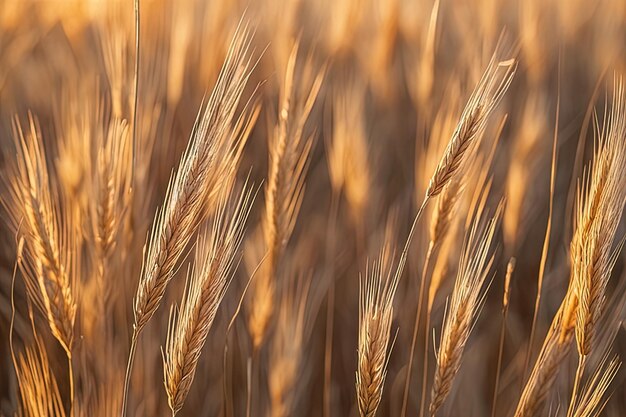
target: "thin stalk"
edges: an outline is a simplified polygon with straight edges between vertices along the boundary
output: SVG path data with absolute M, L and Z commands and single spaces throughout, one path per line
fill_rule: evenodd
M 324 375 L 323 407 L 323 417 L 331 417 L 331 389 L 332 377 L 331 373 L 332 367 L 332 353 L 334 318 L 335 292 L 335 284 L 333 274 L 333 264 L 330 259 L 334 251 L 334 237 L 327 242 L 326 262 L 328 277 L 330 280 L 327 303 L 326 324 Z M 333 192 L 331 198 L 330 217 L 328 225 L 328 229 L 327 238 L 335 230 L 338 213 L 338 197 L 337 193 Z
M 229 385 L 226 378 L 229 373 L 227 371 L 228 343 L 230 332 L 234 323 L 242 308 L 245 297 L 254 277 L 267 257 L 267 253 L 266 253 L 255 268 L 249 278 L 243 290 L 236 309 L 227 327 L 224 349 L 223 360 L 223 392 L 224 398 L 223 398 L 226 417 L 231 417 L 233 414 L 233 410 L 232 392 L 230 402 L 228 398 L 228 389 Z
M 246 410 L 246 417 L 251 417 L 251 410 L 253 378 L 253 374 L 257 373 L 252 369 L 258 367 L 254 365 L 258 362 L 254 359 L 258 356 L 257 355 L 258 350 L 254 350 L 252 357 L 248 357 L 247 370 L 247 385 Z
M 428 373 L 428 363 L 429 341 L 430 331 L 429 331 L 431 319 L 431 307 L 429 307 L 426 313 L 425 334 L 425 340 L 423 358 L 423 365 L 422 384 L 420 406 L 420 417 L 424 415 L 425 404 L 426 392 Z
M 555 120 L 555 126 L 553 139 L 550 184 L 550 194 L 548 219 L 544 239 L 540 264 L 536 296 L 530 336 L 522 376 L 522 387 L 523 387 L 532 353 L 538 315 L 540 307 L 541 296 L 549 247 L 552 222 L 555 188 L 557 157 L 558 127 L 560 108 L 560 59 L 559 61 L 559 72 L 557 92 L 557 98 Z
M 71 416 L 73 415 L 74 395 L 74 381 L 73 370 L 72 357 L 70 353 L 67 353 L 68 368 L 69 386 L 70 396 L 69 415 Z
M 134 174 L 136 162 L 136 146 L 137 118 L 138 96 L 139 74 L 140 52 L 140 9 L 139 0 L 134 0 L 135 33 L 135 49 L 134 72 L 134 77 L 133 118 L 132 141 L 132 154 L 131 177 L 131 185 L 134 179 Z
M 251 362 L 249 358 L 247 365 L 247 386 L 246 407 L 246 417 L 250 417 L 251 413 L 251 394 L 252 390 L 251 388 L 252 384 L 251 379 Z
M 508 265 L 505 280 L 502 313 L 502 320 L 500 332 L 498 355 L 494 388 L 491 417 L 495 417 L 499 387 L 501 369 L 506 329 L 506 324 L 508 313 L 510 290 L 510 282 L 515 263 L 515 258 L 511 258 Z
M 136 144 L 138 96 L 139 74 L 140 52 L 140 7 L 139 0 L 134 0 L 134 15 L 135 37 L 134 82 L 133 112 L 132 145 L 132 159 L 130 180 L 131 182 L 131 188 L 134 181 L 135 170 L 136 162 Z M 128 390 L 136 351 L 138 337 L 139 333 L 134 325 L 126 372 L 125 377 L 122 400 L 122 406 L 121 417 L 125 417 L 126 415 Z
M 125 376 L 123 392 L 122 401 L 122 406 L 121 417 L 125 417 L 127 408 L 128 397 L 128 393 L 133 365 L 136 353 L 137 344 L 139 332 L 134 325 L 133 335 L 132 336 L 129 354 L 127 366 Z
M 399 272 L 403 267 L 408 255 L 408 251 L 414 234 L 417 223 L 423 212 L 430 198 L 426 196 L 423 201 L 414 219 L 408 235 L 401 255 L 400 262 L 398 266 Z
M 418 297 L 418 304 L 414 321 L 414 325 L 409 360 L 407 367 L 407 376 L 405 380 L 401 417 L 405 417 L 408 403 L 408 396 L 412 372 L 413 360 L 417 339 L 419 324 L 419 319 L 421 312 L 423 302 L 427 269 L 428 269 L 434 246 L 432 240 L 429 245 L 422 271 L 420 286 Z M 422 398 L 420 404 L 420 416 L 422 408 L 421 406 L 424 402 Z M 422 386 L 422 397 L 424 396 L 424 389 Z M 428 333 L 428 329 L 426 329 L 426 333 Z
M 22 260 L 22 254 L 24 243 L 24 239 L 20 238 L 17 249 L 16 261 L 14 265 L 11 283 L 11 317 L 9 331 L 9 344 L 11 356 L 15 372 L 17 378 L 17 373 L 18 365 L 15 353 L 13 340 L 13 336 L 15 320 L 15 299 L 14 295 L 15 291 L 15 282 L 18 265 L 20 265 Z

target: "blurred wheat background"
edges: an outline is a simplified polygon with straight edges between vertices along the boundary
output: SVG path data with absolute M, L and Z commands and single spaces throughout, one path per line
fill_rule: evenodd
M 626 414 L 626 376 L 620 366 L 626 353 L 623 207 L 626 200 L 626 99 L 623 75 L 626 62 L 626 2 L 619 0 L 425 0 L 126 0 L 2 0 L 0 10 L 0 415 L 6 416 L 391 416 L 622 416 Z

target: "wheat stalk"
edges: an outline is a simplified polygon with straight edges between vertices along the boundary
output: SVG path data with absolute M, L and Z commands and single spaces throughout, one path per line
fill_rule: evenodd
M 17 120 L 14 125 L 17 150 L 16 165 L 12 166 L 9 183 L 11 198 L 7 204 L 11 225 L 15 232 L 24 233 L 26 237 L 25 266 L 25 280 L 29 294 L 47 318 L 53 334 L 68 354 L 71 350 L 76 309 L 72 285 L 73 281 L 69 265 L 71 261 L 71 243 L 72 233 L 66 225 L 61 223 L 59 217 L 59 202 L 51 191 L 52 182 L 50 178 L 40 130 L 34 118 L 29 116 L 29 130 L 25 133 Z
M 516 260 L 514 257 L 510 258 L 508 263 L 505 277 L 503 298 L 502 301 L 502 322 L 500 330 L 500 335 L 498 351 L 498 359 L 496 369 L 496 374 L 494 386 L 494 391 L 492 405 L 491 417 L 495 417 L 496 413 L 498 395 L 499 391 L 500 373 L 501 369 L 505 338 L 506 325 L 510 301 L 510 283 L 515 268 Z
M 412 369 L 413 359 L 423 301 L 425 297 L 426 273 L 433 253 L 447 231 L 456 206 L 456 201 L 463 188 L 462 174 L 469 169 L 466 161 L 473 161 L 473 156 L 490 115 L 508 89 L 516 70 L 516 60 L 497 61 L 501 51 L 497 47 L 491 60 L 469 99 L 454 132 L 449 140 L 443 155 L 429 181 L 422 204 L 413 222 L 403 253 L 405 258 L 418 219 L 429 200 L 443 192 L 431 223 L 430 236 L 431 236 L 420 283 L 419 297 L 414 324 L 413 335 L 409 357 L 408 370 Z M 411 372 L 409 371 L 405 383 L 401 417 L 406 415 Z M 423 415 L 424 395 L 422 395 L 419 415 Z M 423 380 L 427 377 L 425 371 Z M 502 67 L 504 72 L 499 74 Z

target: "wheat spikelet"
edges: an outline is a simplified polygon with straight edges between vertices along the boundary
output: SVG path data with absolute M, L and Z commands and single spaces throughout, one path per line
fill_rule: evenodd
M 163 359 L 164 365 L 164 379 L 169 405 L 174 415 L 181 409 L 191 387 L 199 358 L 220 303 L 231 279 L 236 258 L 236 252 L 243 238 L 244 225 L 250 210 L 253 195 L 249 189 L 244 189 L 231 214 L 226 203 L 229 189 L 224 192 L 222 202 L 212 222 L 212 226 L 202 231 L 198 239 L 193 270 L 189 278 L 180 308 L 171 311 L 166 347 Z
M 132 41 L 132 33 L 128 30 L 130 23 L 128 16 L 120 7 L 112 7 L 105 12 L 106 14 L 103 21 L 98 28 L 98 32 L 104 65 L 110 91 L 111 104 L 113 117 L 118 119 L 128 116 L 129 106 L 133 105 L 130 99 L 132 96 L 130 89 L 132 85 L 131 72 L 128 64 L 131 58 L 130 54 L 131 50 L 130 41 Z
M 118 387 L 123 381 L 123 370 L 118 368 L 114 370 L 110 370 L 112 375 L 106 375 L 104 380 L 95 380 L 93 381 L 83 380 L 82 383 L 83 394 L 81 396 L 81 401 L 77 402 L 77 406 L 74 411 L 74 415 L 78 417 L 108 417 L 116 415 L 119 411 L 121 403 L 121 392 Z
M 516 136 L 514 142 L 511 146 L 511 160 L 507 171 L 506 184 L 507 208 L 503 217 L 503 234 L 506 246 L 513 252 L 515 246 L 526 233 L 530 214 L 533 214 L 533 207 L 528 204 L 531 195 L 535 192 L 531 185 L 536 180 L 535 176 L 539 165 L 544 157 L 536 157 L 540 155 L 545 155 L 546 143 L 542 142 L 543 135 L 546 130 L 546 108 L 541 96 L 537 94 L 530 97 L 527 103 L 525 103 L 521 118 L 520 132 Z
M 446 313 L 438 353 L 434 380 L 429 408 L 430 415 L 434 416 L 442 405 L 451 390 L 454 378 L 459 370 L 464 349 L 477 315 L 484 299 L 483 285 L 489 273 L 493 259 L 489 254 L 491 244 L 502 209 L 501 204 L 492 219 L 485 225 L 481 224 L 482 210 L 478 212 L 462 253 L 457 277 L 449 306 Z
M 91 197 L 89 201 L 90 215 L 93 243 L 91 250 L 95 265 L 95 280 L 87 283 L 84 290 L 85 295 L 91 292 L 98 309 L 86 308 L 87 325 L 106 321 L 107 311 L 113 295 L 107 275 L 113 269 L 109 264 L 112 260 L 119 234 L 125 221 L 131 190 L 130 168 L 132 161 L 129 132 L 127 122 L 122 119 L 113 119 L 110 123 L 106 141 L 102 140 L 97 145 L 96 163 L 90 188 Z M 100 336 L 104 336 L 103 328 L 99 327 Z
M 168 79 L 167 88 L 167 99 L 169 104 L 174 106 L 179 102 L 182 92 L 185 73 L 186 55 L 192 39 L 194 4 L 191 2 L 181 3 L 178 7 L 173 8 L 173 14 L 170 38 L 171 52 L 168 58 L 167 67 L 168 65 L 167 74 Z
M 386 371 L 388 360 L 388 352 L 390 341 L 390 333 L 393 316 L 393 300 L 401 272 L 400 268 L 394 275 L 386 263 L 386 251 L 382 250 L 379 261 L 374 263 L 370 270 L 366 272 L 365 281 L 361 280 L 360 287 L 358 354 L 358 368 L 356 374 L 356 390 L 359 410 L 361 417 L 370 417 L 374 416 L 381 400 L 386 376 Z

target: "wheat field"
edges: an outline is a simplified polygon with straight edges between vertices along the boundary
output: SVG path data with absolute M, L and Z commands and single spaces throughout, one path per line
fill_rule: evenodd
M 626 416 L 626 374 L 620 365 L 626 356 L 626 291 L 624 207 L 626 200 L 626 3 L 621 0 L 294 0 L 2 0 L 0 14 L 0 416 L 113 417 L 148 416 L 297 417 L 532 417 Z

